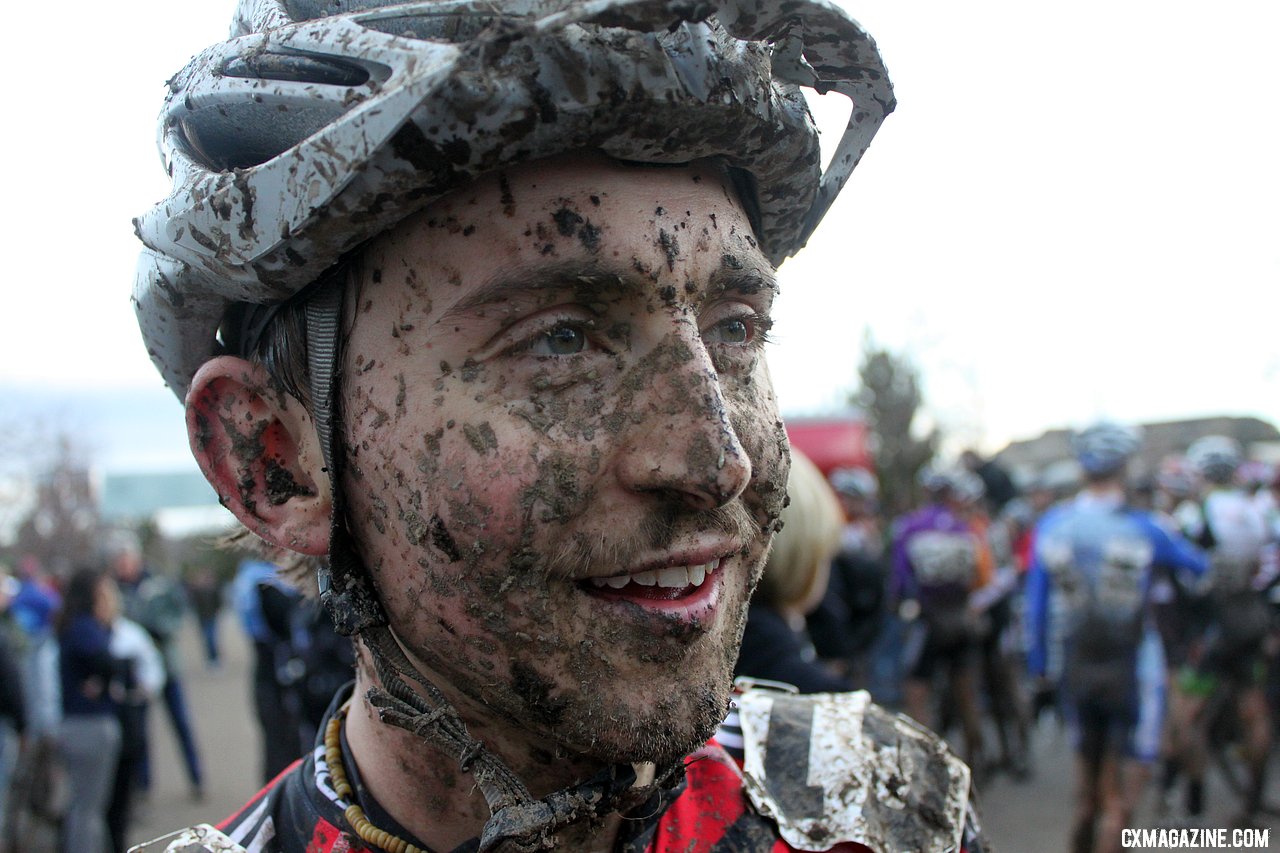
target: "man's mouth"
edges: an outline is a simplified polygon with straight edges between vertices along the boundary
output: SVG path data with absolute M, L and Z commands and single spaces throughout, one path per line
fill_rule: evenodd
M 700 592 L 714 585 L 713 575 L 720 567 L 722 560 L 718 558 L 706 563 L 691 565 L 680 565 L 613 576 L 589 578 L 584 584 L 588 591 L 602 597 L 654 601 L 677 601 L 698 596 Z

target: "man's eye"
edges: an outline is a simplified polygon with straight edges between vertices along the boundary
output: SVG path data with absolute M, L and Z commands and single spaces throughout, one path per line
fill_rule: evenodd
M 727 344 L 743 344 L 748 342 L 750 338 L 750 329 L 747 323 L 741 319 L 731 319 L 718 324 L 715 328 L 719 342 Z
M 757 342 L 768 330 L 770 323 L 767 318 L 756 315 L 748 317 L 734 317 L 726 319 L 712 326 L 704 336 L 708 343 L 736 346 L 742 346 Z
M 538 355 L 563 356 L 573 355 L 583 352 L 587 346 L 587 336 L 585 330 L 580 327 L 571 324 L 561 323 L 537 336 L 531 344 L 530 351 Z

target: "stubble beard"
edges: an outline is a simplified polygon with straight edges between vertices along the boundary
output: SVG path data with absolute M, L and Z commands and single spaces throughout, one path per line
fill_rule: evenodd
M 644 548 L 678 530 L 724 530 L 751 544 L 735 554 L 711 628 L 696 630 L 674 624 L 665 636 L 624 620 L 613 622 L 561 606 L 570 582 L 556 580 L 600 566 L 597 549 L 574 549 L 572 537 L 563 537 L 547 557 L 500 574 L 464 573 L 453 580 L 463 600 L 470 600 L 469 615 L 485 627 L 481 640 L 491 646 L 487 664 L 468 663 L 465 647 L 459 659 L 423 637 L 404 637 L 414 657 L 427 664 L 433 680 L 468 698 L 468 704 L 498 718 L 546 760 L 569 758 L 596 764 L 653 762 L 661 767 L 677 762 L 710 739 L 727 712 L 734 668 L 745 624 L 749 597 L 760 575 L 770 539 L 741 504 L 706 514 L 670 513 L 637 526 Z M 616 540 L 606 549 L 625 566 L 627 552 L 643 545 Z M 590 602 L 586 592 L 568 590 L 571 601 Z M 502 606 L 512 600 L 521 602 L 518 609 Z

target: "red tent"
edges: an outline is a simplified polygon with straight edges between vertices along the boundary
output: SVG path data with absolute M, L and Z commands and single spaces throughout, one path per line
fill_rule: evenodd
M 857 412 L 838 415 L 787 419 L 786 428 L 792 446 L 808 456 L 823 473 L 829 475 L 833 469 L 845 467 L 859 467 L 872 471 L 873 463 L 868 443 L 869 432 L 865 422 Z

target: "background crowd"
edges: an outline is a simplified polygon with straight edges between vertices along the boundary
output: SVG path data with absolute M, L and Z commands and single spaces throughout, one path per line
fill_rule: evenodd
M 1280 594 L 1280 470 L 1244 458 L 1240 445 L 1225 436 L 1206 436 L 1163 463 L 1155 476 L 1129 477 L 1126 464 L 1139 448 L 1138 432 L 1102 423 L 1077 435 L 1078 463 L 1017 483 L 1001 466 L 968 451 L 952 464 L 935 462 L 920 469 L 918 503 L 891 517 L 881 509 L 876 477 L 866 469 L 837 467 L 822 473 L 797 450 L 789 487 L 793 500 L 752 604 L 737 675 L 788 684 L 803 692 L 867 688 L 876 700 L 952 736 L 981 784 L 999 772 L 1021 781 L 1035 773 L 1031 734 L 1038 718 L 1056 715 L 1072 732 L 1081 780 L 1071 850 L 1114 850 L 1150 780 L 1157 781 L 1159 819 L 1181 826 L 1205 826 L 1205 770 L 1212 747 L 1241 759 L 1236 824 L 1253 825 L 1270 807 L 1262 801 L 1280 698 Z M 1115 754 L 1115 791 L 1107 782 L 1106 758 Z
M 1020 781 L 1036 774 L 1031 739 L 1038 717 L 1071 718 L 1072 637 L 1063 610 L 1067 575 L 1037 586 L 1046 520 L 1093 489 L 1086 467 L 1017 481 L 997 463 L 971 453 L 922 467 L 915 485 L 920 500 L 891 516 L 885 511 L 876 474 L 864 467 L 814 465 L 797 446 L 784 525 L 753 599 L 736 674 L 809 692 L 869 689 L 874 699 L 951 736 L 981 784 L 999 772 Z M 269 780 L 311 747 L 326 705 L 353 670 L 352 648 L 333 631 L 322 611 L 280 580 L 272 563 L 248 558 L 227 578 L 200 564 L 175 571 L 147 564 L 136 536 L 120 531 L 102 538 L 97 559 L 51 578 L 32 556 L 17 560 L 0 585 L 0 851 L 30 849 L 33 830 L 43 825 L 64 851 L 124 851 L 137 810 L 146 808 L 152 783 L 150 731 L 171 728 L 193 799 L 205 796 L 204 770 L 176 641 L 189 619 L 197 625 L 206 668 L 221 667 L 220 614 L 231 609 L 252 650 L 250 697 L 264 744 L 253 782 Z M 1191 576 L 1154 572 L 1144 581 L 1137 610 L 1164 646 L 1161 689 L 1168 711 L 1146 774 L 1171 819 L 1190 820 L 1203 811 L 1205 755 L 1214 743 L 1204 721 L 1222 704 L 1213 698 L 1228 690 L 1236 718 L 1231 730 L 1247 765 L 1239 803 L 1243 819 L 1262 808 L 1262 777 L 1280 702 L 1275 583 L 1280 571 L 1280 470 L 1247 461 L 1228 439 L 1214 439 L 1219 453 L 1195 452 L 1166 459 L 1156 476 L 1125 480 L 1124 506 L 1147 513 L 1204 566 Z M 1237 655 L 1221 655 L 1223 627 L 1240 634 L 1242 618 L 1226 626 L 1207 602 L 1220 593 L 1224 546 L 1242 541 L 1214 516 L 1229 503 L 1238 523 L 1258 527 L 1243 560 L 1245 599 L 1234 600 L 1231 613 L 1242 614 L 1246 598 L 1261 606 L 1262 656 L 1241 674 Z

